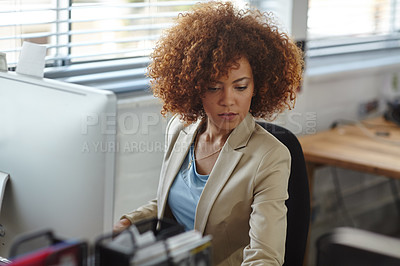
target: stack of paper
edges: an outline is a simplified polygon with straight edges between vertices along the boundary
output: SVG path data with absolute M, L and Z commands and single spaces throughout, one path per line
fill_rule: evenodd
M 140 234 L 135 230 L 134 226 L 129 229 L 131 234 L 126 233 L 126 232 L 119 235 L 105 246 L 107 249 L 115 251 L 114 256 L 117 261 L 119 254 L 132 254 L 129 265 L 134 266 L 169 265 L 186 266 L 211 265 L 211 236 L 207 236 L 203 237 L 201 233 L 194 230 L 181 233 L 163 240 L 157 240 L 152 231 L 150 231 Z

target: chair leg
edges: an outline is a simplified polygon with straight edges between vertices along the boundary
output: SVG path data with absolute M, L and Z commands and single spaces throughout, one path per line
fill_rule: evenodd
M 393 196 L 394 198 L 398 213 L 400 216 L 400 198 L 399 191 L 396 184 L 396 180 L 392 179 L 389 179 L 389 182 Z
M 346 206 L 340 184 L 339 179 L 337 172 L 337 168 L 335 167 L 331 167 L 332 171 L 331 170 L 332 175 L 332 179 L 336 196 L 337 201 L 340 208 L 341 207 L 342 208 L 342 212 L 344 216 L 344 218 L 348 220 L 350 223 L 352 227 L 357 227 L 355 222 L 348 211 Z
M 312 203 L 313 195 L 314 175 L 315 171 L 318 166 L 317 164 L 309 162 L 306 162 L 307 174 L 308 175 L 310 199 L 310 217 L 312 217 L 312 208 L 313 204 Z M 310 247 L 311 227 L 311 218 L 310 221 L 308 235 L 305 253 L 303 262 L 303 266 L 307 266 L 308 262 L 308 256 Z

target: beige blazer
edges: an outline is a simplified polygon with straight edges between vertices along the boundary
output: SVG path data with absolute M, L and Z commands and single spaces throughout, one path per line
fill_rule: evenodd
M 288 197 L 287 189 L 291 158 L 287 148 L 255 122 L 249 113 L 244 120 L 234 129 L 223 147 L 200 197 L 196 211 L 194 228 L 206 235 L 212 234 L 213 258 L 214 265 L 283 265 L 286 232 L 286 210 L 285 201 Z M 161 217 L 172 216 L 167 203 L 168 192 L 190 148 L 200 124 L 199 122 L 185 127 L 176 115 L 169 121 L 166 132 L 166 150 L 160 176 L 157 198 L 146 205 L 124 216 L 134 223 L 140 220 L 156 216 Z

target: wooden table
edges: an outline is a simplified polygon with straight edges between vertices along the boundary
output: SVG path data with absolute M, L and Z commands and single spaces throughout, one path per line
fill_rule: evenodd
M 365 120 L 355 124 L 339 124 L 336 128 L 310 135 L 300 136 L 299 140 L 302 146 L 308 170 L 310 187 L 311 194 L 315 168 L 319 166 L 333 166 L 380 175 L 396 179 L 400 179 L 400 127 L 393 123 L 386 121 L 383 117 Z
M 309 177 L 310 193 L 310 198 L 312 199 L 314 176 L 314 172 L 317 167 L 324 166 L 331 166 L 380 175 L 395 179 L 400 179 L 400 127 L 393 123 L 386 121 L 383 117 L 370 119 L 357 123 L 347 124 L 340 124 L 333 129 L 310 135 L 306 135 L 298 137 L 303 149 Z M 304 264 L 308 261 L 308 256 L 309 242 L 308 244 Z M 396 204 L 400 212 L 400 201 L 397 197 Z

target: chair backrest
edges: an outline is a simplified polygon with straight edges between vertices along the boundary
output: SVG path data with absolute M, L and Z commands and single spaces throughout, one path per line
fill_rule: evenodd
M 393 237 L 367 231 L 361 229 L 345 227 L 340 227 L 334 229 L 330 232 L 324 234 L 318 238 L 316 243 L 317 251 L 317 266 L 340 266 L 344 265 L 361 266 L 379 266 L 383 265 L 388 266 L 396 266 L 400 265 L 400 239 Z
M 300 144 L 296 136 L 291 132 L 289 130 L 274 124 L 258 121 L 257 123 L 260 125 L 274 136 L 286 146 L 290 152 L 292 158 L 290 178 L 289 177 L 288 191 L 289 197 L 287 201 L 285 202 L 288 210 L 287 217 L 287 231 L 285 257 L 284 266 L 299 266 L 303 265 L 306 250 L 310 219 L 310 199 L 308 177 L 303 152 Z

